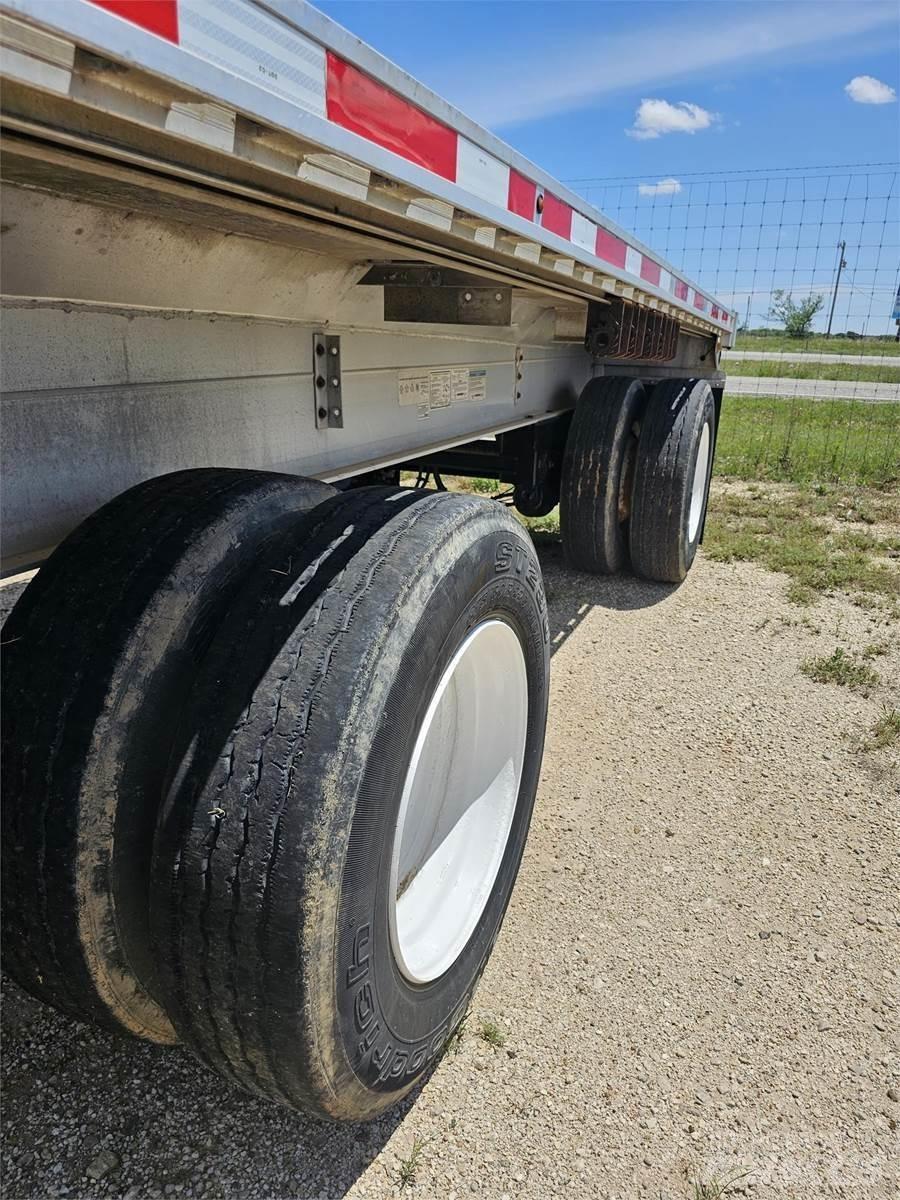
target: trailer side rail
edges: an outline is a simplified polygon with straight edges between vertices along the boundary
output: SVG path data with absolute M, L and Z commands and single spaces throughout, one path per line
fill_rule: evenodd
M 676 317 L 686 328 L 719 335 L 730 345 L 736 314 L 593 207 L 308 4 L 273 0 L 157 0 L 152 5 L 128 0 L 76 0 L 48 5 L 47 0 L 3 0 L 3 76 L 34 88 L 147 122 L 147 106 L 136 106 L 127 82 L 106 70 L 105 87 L 95 93 L 75 85 L 92 64 L 82 61 L 87 51 L 180 88 L 159 120 L 167 134 L 227 155 L 247 156 L 247 121 L 263 122 L 273 134 L 299 139 L 292 176 L 342 200 L 405 219 L 421 233 L 466 244 L 469 253 L 541 276 L 572 294 L 590 298 L 619 296 Z M 265 141 L 265 130 L 256 129 L 256 141 Z

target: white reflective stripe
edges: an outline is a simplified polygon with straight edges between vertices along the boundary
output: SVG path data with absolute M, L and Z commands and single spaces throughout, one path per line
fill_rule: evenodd
M 659 286 L 660 290 L 668 292 L 672 290 L 672 278 L 669 272 L 661 268 Z
M 323 48 L 257 8 L 239 0 L 178 0 L 179 43 L 182 48 L 320 116 L 325 117 L 325 52 Z
M 596 242 L 597 226 L 577 211 L 573 211 L 572 219 L 571 238 L 572 243 L 586 250 L 592 255 L 596 254 Z
M 457 140 L 457 165 L 456 182 L 459 186 L 488 201 L 504 209 L 507 207 L 509 186 L 509 168 L 473 143 L 458 135 Z
M 642 259 L 642 255 L 635 249 L 630 246 L 626 246 L 625 269 L 629 274 L 640 277 Z
M 234 112 L 212 103 L 186 103 L 175 100 L 170 107 L 165 126 L 168 131 L 215 148 L 233 152 L 234 146 L 236 116 Z

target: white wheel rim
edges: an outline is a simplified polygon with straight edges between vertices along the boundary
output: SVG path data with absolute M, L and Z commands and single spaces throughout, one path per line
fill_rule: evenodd
M 527 731 L 528 685 L 524 654 L 518 636 L 505 621 L 490 618 L 470 631 L 443 673 L 430 702 L 412 754 L 403 789 L 393 847 L 390 884 L 390 934 L 394 957 L 403 975 L 412 983 L 425 984 L 439 977 L 456 961 L 481 919 L 502 862 L 513 821 L 520 784 Z
M 699 528 L 703 511 L 706 489 L 706 483 L 710 456 L 711 438 L 710 425 L 708 421 L 703 426 L 693 474 L 688 525 L 688 544 L 693 543 Z

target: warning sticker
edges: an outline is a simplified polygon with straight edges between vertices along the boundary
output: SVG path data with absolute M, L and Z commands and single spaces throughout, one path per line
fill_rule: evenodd
M 486 400 L 486 368 L 462 368 L 417 369 L 400 371 L 398 397 L 400 406 L 417 406 L 420 417 L 429 416 L 431 410 L 445 408 L 453 404 Z

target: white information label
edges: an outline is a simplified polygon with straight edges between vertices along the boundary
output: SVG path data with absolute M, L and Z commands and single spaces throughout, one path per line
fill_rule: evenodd
M 454 367 L 448 368 L 403 370 L 399 371 L 398 398 L 400 406 L 417 406 L 420 410 L 420 416 L 428 416 L 432 410 L 446 408 L 454 404 L 485 401 L 487 394 L 487 372 L 485 368 Z

